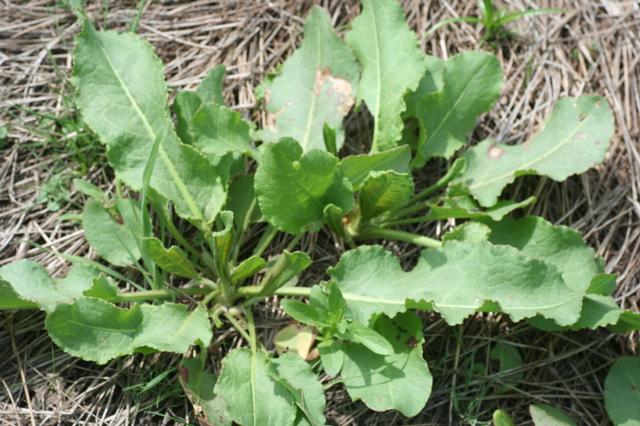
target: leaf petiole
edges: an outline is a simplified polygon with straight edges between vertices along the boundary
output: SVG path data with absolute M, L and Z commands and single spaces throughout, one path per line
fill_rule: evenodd
M 362 239 L 386 239 L 403 241 L 429 248 L 440 248 L 443 244 L 439 241 L 429 237 L 415 234 L 403 231 L 389 229 L 373 226 L 368 226 L 359 232 L 358 233 L 357 238 Z

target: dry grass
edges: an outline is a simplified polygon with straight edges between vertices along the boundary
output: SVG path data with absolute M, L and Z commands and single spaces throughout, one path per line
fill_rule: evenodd
M 510 27 L 521 36 L 502 46 L 498 52 L 506 77 L 504 95 L 495 109 L 482 120 L 472 140 L 488 135 L 518 143 L 533 133 L 558 97 L 589 92 L 605 95 L 615 111 L 617 132 L 604 165 L 560 185 L 543 179 L 526 179 L 508 189 L 518 199 L 535 192 L 540 200 L 531 212 L 578 229 L 606 260 L 606 270 L 619 274 L 617 298 L 626 308 L 639 310 L 640 270 L 640 9 L 636 1 L 509 0 L 499 3 L 515 10 L 527 7 L 563 7 L 574 11 L 522 20 Z M 54 2 L 35 0 L 16 2 L 0 1 L 0 121 L 9 126 L 8 146 L 0 151 L 0 265 L 25 257 L 37 260 L 55 274 L 62 274 L 67 266 L 61 254 L 92 255 L 77 224 L 62 215 L 79 212 L 79 195 L 59 190 L 69 186 L 70 177 L 83 176 L 109 188 L 110 176 L 100 169 L 101 150 L 76 120 L 69 99 L 71 92 L 68 80 L 74 35 L 78 29 L 73 16 Z M 542 334 L 528 327 L 489 317 L 451 329 L 436 317 L 427 316 L 425 354 L 435 378 L 434 392 L 425 411 L 409 422 L 394 413 L 370 413 L 363 404 L 350 402 L 342 387 L 329 390 L 328 419 L 334 424 L 482 424 L 496 407 L 504 407 L 515 416 L 518 424 L 527 424 L 527 405 L 536 401 L 560 405 L 582 424 L 607 424 L 602 401 L 602 380 L 611 361 L 621 354 L 637 353 L 637 336 L 616 337 L 604 332 Z M 42 329 L 42 315 L 38 313 L 5 314 L 0 336 L 0 424 L 152 424 L 195 423 L 172 370 L 176 356 L 133 357 L 100 367 L 71 358 L 53 346 Z M 229 105 L 262 121 L 252 89 L 295 48 L 310 1 L 246 1 L 155 3 L 145 6 L 138 31 L 153 44 L 166 64 L 166 73 L 171 89 L 193 88 L 210 67 L 222 62 L 227 66 L 226 95 Z M 477 14 L 474 1 L 403 1 L 411 26 L 421 34 L 442 18 Z M 428 40 L 421 36 L 421 46 L 430 54 L 447 57 L 459 51 L 479 48 L 480 30 L 474 26 L 463 24 L 443 28 Z M 126 29 L 136 14 L 136 1 L 90 2 L 89 14 L 109 28 Z M 498 373 L 488 351 L 500 339 L 518 345 L 526 365 L 508 376 Z M 340 255 L 332 239 L 323 233 L 306 237 L 302 245 L 312 251 L 320 266 L 305 278 L 311 283 Z M 359 11 L 356 1 L 322 1 L 340 26 Z M 275 303 L 269 301 L 258 313 L 265 320 L 264 337 L 268 341 L 284 320 Z M 214 363 L 229 345 L 239 344 L 222 330 L 217 336 L 223 344 L 210 354 Z M 351 134 L 366 135 L 367 120 L 355 115 L 348 121 Z M 165 374 L 164 380 L 148 391 L 133 386 Z M 441 223 L 418 231 L 440 234 L 452 223 Z M 405 246 L 393 246 L 409 262 L 416 249 Z M 45 204 L 59 200 L 63 207 L 52 213 Z M 420 177 L 426 180 L 440 170 L 434 168 Z M 48 187 L 48 197 L 38 197 Z

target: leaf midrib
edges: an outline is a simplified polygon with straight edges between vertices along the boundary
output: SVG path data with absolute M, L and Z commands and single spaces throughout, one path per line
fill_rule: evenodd
M 376 75 L 376 89 L 377 99 L 374 117 L 374 133 L 372 146 L 376 151 L 378 148 L 379 127 L 380 119 L 379 117 L 380 113 L 380 108 L 382 95 L 381 76 L 380 44 L 379 35 L 377 27 L 377 19 L 373 2 L 368 2 L 371 10 L 372 27 L 374 35 L 375 49 Z
M 308 112 L 305 129 L 302 141 L 303 152 L 307 152 L 308 144 L 310 136 L 313 119 L 317 103 L 317 99 L 319 95 L 316 95 L 315 88 L 317 76 L 321 61 L 322 51 L 322 39 L 319 26 L 315 26 L 317 41 L 317 51 L 314 72 L 312 76 L 311 94 L 310 105 Z
M 475 81 L 477 76 L 482 70 L 490 61 L 484 61 L 480 67 L 474 72 L 474 76 L 468 80 L 460 94 L 456 99 L 452 106 L 447 111 L 437 128 L 427 138 L 427 142 L 425 144 L 425 148 L 429 141 L 435 139 L 442 129 L 447 121 L 448 122 L 449 118 L 460 102 L 470 87 L 471 83 Z M 445 97 L 445 99 L 451 99 L 443 94 L 446 92 L 440 92 L 436 95 Z
M 577 132 L 589 121 L 585 119 L 577 125 L 573 131 L 561 142 L 551 149 L 540 156 L 524 164 L 513 168 L 509 171 L 503 174 L 480 183 L 469 185 L 469 189 L 476 189 L 496 182 L 509 177 L 519 170 L 527 170 L 533 165 L 547 158 L 553 154 L 568 143 Z M 535 144 L 535 139 L 540 136 L 540 133 L 530 142 Z M 588 114 L 593 108 L 593 107 L 583 113 Z M 522 144 L 516 146 L 521 149 Z M 541 132 L 544 132 L 544 128 Z
M 187 204 L 192 214 L 198 219 L 203 220 L 203 217 L 195 201 L 189 192 L 184 182 L 176 170 L 174 165 L 168 156 L 162 145 L 162 140 L 158 140 L 157 136 L 146 116 L 124 82 L 110 59 L 101 40 L 98 38 L 100 51 L 107 63 L 109 68 L 129 102 L 142 121 L 145 128 L 152 141 L 158 141 L 159 145 L 159 152 L 162 160 L 169 171 L 184 200 Z

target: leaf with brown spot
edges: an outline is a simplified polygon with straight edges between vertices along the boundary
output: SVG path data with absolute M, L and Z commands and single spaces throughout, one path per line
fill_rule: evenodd
M 529 141 L 521 145 L 511 146 L 497 143 L 489 138 L 466 152 L 467 167 L 460 179 L 482 206 L 489 207 L 494 205 L 505 186 L 514 181 L 516 177 L 524 175 L 540 175 L 547 176 L 556 181 L 562 181 L 572 175 L 584 172 L 603 161 L 614 129 L 614 121 L 612 111 L 600 96 L 583 96 L 576 98 L 566 98 L 559 101 L 541 131 Z
M 269 126 L 260 133 L 260 137 L 267 142 L 274 142 L 284 137 L 289 137 L 298 141 L 305 152 L 315 149 L 324 149 L 323 128 L 325 124 L 336 131 L 336 142 L 338 150 L 344 139 L 342 119 L 351 109 L 355 101 L 355 90 L 359 73 L 358 65 L 350 49 L 333 31 L 330 18 L 326 11 L 318 7 L 313 7 L 305 23 L 304 39 L 299 49 L 284 63 L 281 75 L 274 79 L 265 92 Z

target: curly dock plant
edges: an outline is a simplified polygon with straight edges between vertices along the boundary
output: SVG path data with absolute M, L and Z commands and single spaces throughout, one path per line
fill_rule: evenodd
M 509 217 L 510 212 L 535 203 L 535 196 L 522 200 L 502 199 L 503 189 L 523 175 L 541 175 L 559 182 L 603 162 L 614 128 L 614 119 L 605 99 L 591 95 L 559 100 L 543 127 L 532 139 L 516 146 L 489 139 L 471 147 L 467 142 L 479 115 L 489 111 L 500 96 L 503 78 L 498 60 L 488 52 L 464 52 L 445 60 L 423 54 L 396 0 L 363 0 L 362 14 L 353 21 L 344 39 L 333 30 L 328 13 L 315 6 L 305 22 L 303 43 L 258 90 L 266 109 L 267 125 L 260 130 L 222 102 L 223 67 L 215 67 L 195 91 L 180 92 L 169 106 L 163 66 L 152 47 L 136 34 L 96 30 L 87 19 L 76 41 L 73 76 L 78 111 L 104 146 L 116 180 L 115 193 L 106 193 L 84 180 L 75 183 L 87 199 L 81 219 L 86 238 L 101 262 L 72 257 L 73 266 L 65 278 L 51 278 L 42 266 L 25 259 L 0 268 L 0 307 L 6 309 L 39 308 L 46 313 L 45 327 L 54 342 L 69 354 L 101 364 L 119 356 L 157 352 L 184 354 L 180 378 L 187 394 L 209 424 L 280 425 L 324 424 L 325 396 L 320 374 L 337 378 L 329 384 L 342 383 L 351 397 L 378 411 L 395 410 L 410 418 L 424 410 L 433 379 L 423 355 L 423 322 L 417 311 L 432 311 L 452 326 L 479 312 L 498 312 L 546 331 L 606 327 L 618 332 L 640 329 L 639 315 L 621 310 L 612 298 L 616 277 L 603 272 L 603 262 L 575 231 L 534 216 Z M 350 248 L 327 273 L 327 280 L 310 287 L 297 286 L 297 276 L 315 261 L 305 252 L 293 251 L 302 236 L 326 228 Z M 295 322 L 277 334 L 278 355 L 260 341 L 252 312 L 254 305 L 276 294 L 283 309 Z M 341 147 L 350 143 L 342 124 L 348 112 L 366 107 L 374 118 L 370 151 L 341 157 Z M 246 340 L 246 347 L 232 349 L 223 360 L 219 375 L 214 377 L 206 363 L 213 328 L 232 327 Z M 414 269 L 405 272 L 394 254 L 379 245 L 366 245 L 373 240 L 404 241 L 424 248 Z M 426 187 L 414 185 L 413 174 L 436 157 L 451 160 L 448 172 Z M 440 239 L 408 232 L 405 225 L 451 219 L 458 225 Z M 278 232 L 293 235 L 287 250 L 266 259 L 263 255 Z

